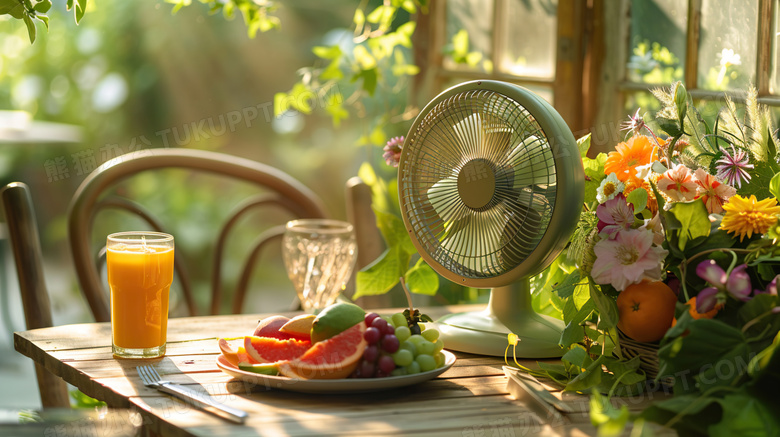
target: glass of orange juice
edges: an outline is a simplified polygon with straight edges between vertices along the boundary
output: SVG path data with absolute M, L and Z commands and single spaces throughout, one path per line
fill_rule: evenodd
M 111 301 L 112 350 L 115 357 L 124 358 L 151 358 L 164 356 L 166 348 L 167 326 L 170 287 L 173 279 L 174 261 L 174 239 L 169 233 L 145 232 L 123 232 L 111 234 L 107 238 L 107 270 Z

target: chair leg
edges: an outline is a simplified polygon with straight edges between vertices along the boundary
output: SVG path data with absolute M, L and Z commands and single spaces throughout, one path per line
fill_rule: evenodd
M 42 406 L 45 408 L 70 408 L 70 402 L 66 383 L 59 377 L 51 373 L 36 362 L 35 366 Z

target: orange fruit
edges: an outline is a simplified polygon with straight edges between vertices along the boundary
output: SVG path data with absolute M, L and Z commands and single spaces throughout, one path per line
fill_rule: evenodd
M 675 313 L 675 305 L 677 301 L 677 296 L 666 284 L 660 281 L 646 281 L 631 285 L 618 294 L 617 303 L 619 315 L 618 328 L 628 336 L 633 339 L 640 342 L 654 342 L 660 340 L 671 326 Z
M 354 372 L 361 359 L 367 344 L 363 334 L 367 328 L 364 322 L 360 322 L 330 338 L 316 343 L 305 353 L 299 357 L 288 362 L 279 363 L 279 372 L 285 376 L 302 379 L 337 379 L 346 378 Z
M 297 339 L 289 339 L 283 340 L 267 337 L 246 336 L 245 339 L 244 347 L 249 356 L 258 363 L 272 363 L 294 359 L 298 357 L 308 350 L 311 346 L 311 342 Z
M 723 306 L 722 304 L 718 304 L 711 310 L 705 313 L 699 313 L 696 308 L 696 296 L 692 296 L 687 303 L 689 307 L 689 312 L 693 319 L 700 319 L 704 318 L 711 319 L 716 315 Z

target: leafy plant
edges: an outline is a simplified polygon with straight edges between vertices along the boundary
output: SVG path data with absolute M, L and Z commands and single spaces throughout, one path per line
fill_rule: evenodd
M 272 15 L 278 8 L 277 2 L 269 0 L 263 1 L 241 0 L 198 0 L 209 7 L 209 14 L 214 15 L 221 12 L 226 19 L 231 20 L 235 18 L 236 11 L 240 12 L 244 20 L 249 38 L 254 38 L 258 31 L 265 32 L 279 27 L 281 23 L 278 17 Z M 168 3 L 174 4 L 171 14 L 175 14 L 183 7 L 191 5 L 192 0 L 164 0 Z
M 27 28 L 29 39 L 32 44 L 35 40 L 37 35 L 37 31 L 34 20 L 38 20 L 44 24 L 48 31 L 49 23 L 49 18 L 46 14 L 50 9 L 52 5 L 51 0 L 0 0 L 0 15 L 7 14 L 14 18 L 23 20 Z M 77 25 L 85 14 L 87 6 L 87 0 L 68 0 L 66 4 L 67 11 L 73 9 Z

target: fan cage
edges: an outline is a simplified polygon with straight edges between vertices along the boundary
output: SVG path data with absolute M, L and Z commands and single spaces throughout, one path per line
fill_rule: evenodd
M 439 102 L 427 112 L 408 136 L 404 149 L 404 161 L 399 174 L 399 188 L 409 225 L 423 251 L 445 269 L 461 277 L 472 279 L 494 278 L 506 274 L 524 261 L 539 244 L 549 224 L 555 204 L 558 181 L 553 151 L 548 137 L 531 112 L 514 99 L 493 90 L 474 89 L 456 93 Z M 464 201 L 460 187 L 470 184 L 477 184 L 487 179 L 492 183 L 494 192 L 484 204 L 469 205 Z

